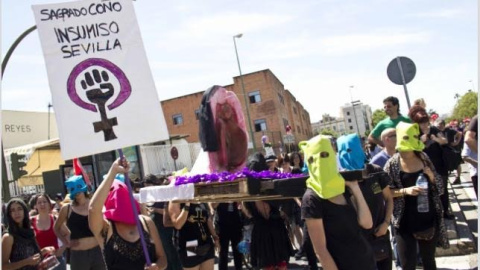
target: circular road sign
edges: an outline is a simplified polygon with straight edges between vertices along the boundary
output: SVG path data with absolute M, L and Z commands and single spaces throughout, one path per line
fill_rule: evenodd
M 170 152 L 172 159 L 177 160 L 178 158 L 178 150 L 175 146 L 173 147 L 172 147 Z
M 389 64 L 387 68 L 387 74 L 389 79 L 394 83 L 400 85 L 407 84 L 412 81 L 415 76 L 416 72 L 416 67 L 413 61 L 406 57 L 401 56 L 393 59 Z

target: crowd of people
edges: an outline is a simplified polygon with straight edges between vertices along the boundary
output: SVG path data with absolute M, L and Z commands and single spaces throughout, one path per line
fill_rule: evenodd
M 72 176 L 65 183 L 68 194 L 64 200 L 59 193 L 53 199 L 47 194 L 36 194 L 28 203 L 18 198 L 11 199 L 3 208 L 2 269 L 66 269 L 67 262 L 72 270 L 95 269 L 213 269 L 216 255 L 220 270 L 227 270 L 230 245 L 233 254 L 235 269 L 242 269 L 243 260 L 247 258 L 255 269 L 287 269 L 291 257 L 307 259 L 309 269 L 357 269 L 391 269 L 394 260 L 398 269 L 413 270 L 421 262 L 424 269 L 436 269 L 435 250 L 437 246 L 448 248 L 445 220 L 454 218 L 450 208 L 447 185 L 449 174 L 455 170 L 459 180 L 461 158 L 470 165 L 471 180 L 477 193 L 477 116 L 473 117 L 463 131 L 447 126 L 443 119 L 433 119 L 428 115 L 424 100 L 416 101 L 406 116 L 400 114 L 398 98 L 388 97 L 383 102 L 387 117 L 376 125 L 366 140 L 355 134 L 343 135 L 337 138 L 320 135 L 300 144 L 300 151 L 275 155 L 258 152 L 249 159 L 248 168 L 255 171 L 270 171 L 308 175 L 305 194 L 302 198 L 248 202 L 196 203 L 157 202 L 147 204 L 131 203 L 131 194 L 124 178 L 118 176 L 129 172 L 129 163 L 122 159 L 117 159 L 95 192 L 91 195 L 81 174 Z M 134 187 L 168 184 L 169 179 L 148 175 Z M 362 177 L 351 179 L 345 175 L 363 170 Z M 426 178 L 426 187 L 420 186 L 419 178 Z M 249 252 L 241 252 L 245 241 Z M 262 138 L 263 145 L 268 146 L 266 139 Z M 420 211 L 419 201 L 424 203 Z

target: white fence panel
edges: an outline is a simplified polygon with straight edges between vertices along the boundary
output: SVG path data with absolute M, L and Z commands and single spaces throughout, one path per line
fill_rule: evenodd
M 192 143 L 190 144 L 175 144 L 171 145 L 149 146 L 140 146 L 140 153 L 142 158 L 144 174 L 152 174 L 156 175 L 169 173 L 176 170 L 180 170 L 186 167 L 189 170 L 191 170 L 200 151 L 201 147 L 199 143 Z M 171 157 L 170 152 L 174 145 L 178 151 L 178 158 L 175 163 Z

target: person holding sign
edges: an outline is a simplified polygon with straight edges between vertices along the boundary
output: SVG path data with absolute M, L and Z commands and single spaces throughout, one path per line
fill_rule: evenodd
M 133 208 L 131 206 L 128 187 L 122 182 L 114 178 L 119 173 L 127 173 L 130 169 L 127 161 L 119 158 L 112 165 L 106 177 L 93 196 L 89 206 L 89 227 L 102 249 L 106 265 L 109 270 L 141 270 L 145 269 L 152 270 L 161 270 L 166 268 L 167 264 L 167 260 L 156 226 L 150 217 L 142 215 L 135 217 Z M 141 240 L 141 236 L 136 225 L 136 218 L 140 219 L 142 226 L 142 231 L 146 244 L 146 248 L 150 258 L 153 263 L 148 266 Z M 136 201 L 137 212 L 141 211 L 139 205 Z M 102 214 L 102 209 L 105 205 L 105 213 Z

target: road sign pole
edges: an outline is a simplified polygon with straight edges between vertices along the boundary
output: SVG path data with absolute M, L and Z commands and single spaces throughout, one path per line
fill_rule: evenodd
M 409 110 L 411 107 L 411 106 L 410 102 L 405 78 L 404 73 L 401 62 L 400 57 L 396 57 L 397 64 L 400 71 L 400 73 L 402 80 L 403 85 L 406 98 L 407 103 Z

